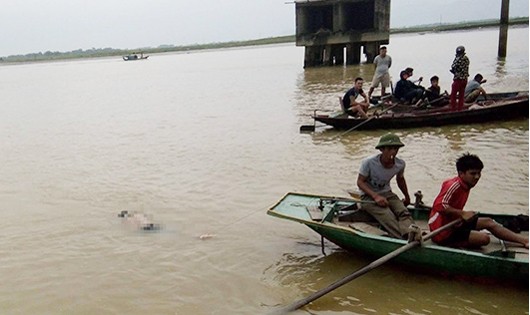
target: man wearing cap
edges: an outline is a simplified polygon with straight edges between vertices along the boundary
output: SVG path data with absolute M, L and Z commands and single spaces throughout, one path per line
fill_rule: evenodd
M 371 201 L 375 202 L 363 204 L 362 209 L 374 217 L 392 237 L 399 238 L 407 238 L 410 224 L 415 224 L 411 215 L 405 206 L 410 204 L 410 198 L 404 174 L 406 162 L 396 156 L 400 148 L 404 146 L 397 135 L 389 133 L 382 136 L 375 148 L 380 150 L 381 153 L 364 159 L 361 163 L 357 183 L 363 194 L 362 201 Z M 403 202 L 391 189 L 390 182 L 395 175 L 397 184 L 404 196 Z
M 469 76 L 469 60 L 465 53 L 465 46 L 458 46 L 456 49 L 456 54 L 451 67 L 450 71 L 453 75 L 453 82 L 451 88 L 450 104 L 452 111 L 458 111 L 463 110 L 465 89 L 467 84 L 467 80 Z

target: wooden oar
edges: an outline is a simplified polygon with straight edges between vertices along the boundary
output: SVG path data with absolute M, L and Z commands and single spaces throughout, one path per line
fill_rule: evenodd
M 303 125 L 301 126 L 300 127 L 300 132 L 311 132 L 315 131 L 316 127 L 315 125 Z
M 325 288 L 303 299 L 293 303 L 275 312 L 274 314 L 282 314 L 296 310 L 349 282 L 374 269 L 394 258 L 402 253 L 418 246 L 423 242 L 428 240 L 443 231 L 449 229 L 462 222 L 463 218 L 459 218 L 429 233 L 422 238 L 422 241 L 415 240 L 391 252 L 349 275 L 339 280 Z
M 431 101 L 427 100 L 427 105 L 431 104 L 435 104 L 437 102 L 442 100 L 446 98 L 447 95 L 445 93 L 443 94 L 439 97 L 435 99 L 434 99 Z M 425 105 L 425 98 L 422 102 L 421 106 L 416 106 L 414 107 L 419 108 L 424 105 Z
M 370 117 L 346 131 L 336 136 L 337 137 L 341 137 L 350 132 L 367 123 L 376 118 L 378 117 L 375 115 L 374 115 Z M 392 105 L 386 109 L 382 111 L 378 114 L 382 114 L 399 105 L 399 103 L 395 103 L 397 104 Z
M 300 128 L 300 132 L 311 132 L 315 130 L 316 126 L 316 120 L 314 118 L 316 115 L 317 110 L 314 110 L 314 112 L 313 117 L 314 121 L 313 125 L 302 125 Z

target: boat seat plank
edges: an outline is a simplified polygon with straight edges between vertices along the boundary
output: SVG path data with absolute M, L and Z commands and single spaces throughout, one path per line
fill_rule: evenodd
M 348 225 L 355 230 L 356 230 L 370 234 L 381 236 L 388 236 L 390 235 L 386 232 L 371 224 L 363 222 L 355 222 Z
M 313 221 L 322 221 L 323 217 L 323 213 L 321 209 L 317 206 L 308 206 L 306 208 L 310 216 Z

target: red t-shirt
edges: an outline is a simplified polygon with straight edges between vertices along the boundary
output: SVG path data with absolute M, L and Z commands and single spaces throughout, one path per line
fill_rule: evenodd
M 438 195 L 435 200 L 430 214 L 429 223 L 430 230 L 432 231 L 445 225 L 451 222 L 451 219 L 441 214 L 440 211 L 445 209 L 449 206 L 454 208 L 463 210 L 469 196 L 470 188 L 457 176 L 443 182 L 440 193 Z M 452 230 L 445 230 L 433 237 L 433 242 L 439 243 L 451 235 Z

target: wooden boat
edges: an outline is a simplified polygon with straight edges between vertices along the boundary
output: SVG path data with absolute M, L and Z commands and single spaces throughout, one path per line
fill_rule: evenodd
M 124 61 L 142 60 L 146 59 L 150 56 L 144 56 L 142 51 L 139 56 L 137 53 L 135 53 L 128 55 L 122 57 Z
M 446 125 L 480 123 L 492 121 L 498 121 L 529 118 L 529 106 L 528 91 L 520 92 L 489 94 L 486 99 L 481 97 L 474 103 L 470 104 L 466 104 L 464 110 L 456 112 L 452 112 L 449 105 L 424 109 L 415 109 L 410 106 L 391 104 L 393 108 L 387 112 L 384 112 L 384 108 L 381 109 L 382 115 L 365 119 L 349 117 L 345 115 L 325 115 L 316 113 L 312 116 L 314 120 L 325 124 L 337 129 L 376 130 L 374 129 L 397 129 L 423 127 L 434 127 Z
M 324 238 L 349 251 L 364 253 L 376 257 L 381 257 L 407 244 L 406 240 L 392 238 L 384 231 L 379 228 L 377 223 L 365 212 L 359 209 L 363 207 L 359 200 L 344 198 L 295 193 L 288 193 L 266 212 L 270 215 L 304 224 L 318 233 Z M 427 240 L 421 247 L 417 247 L 403 253 L 395 258 L 395 262 L 411 266 L 416 270 L 421 270 L 449 275 L 461 275 L 474 279 L 484 279 L 528 285 L 528 250 L 519 244 L 501 241 L 492 236 L 488 246 L 475 250 L 465 250 L 439 246 Z M 517 232 L 528 234 L 528 216 L 481 214 L 479 215 L 491 217 L 508 228 Z M 421 200 L 418 205 L 409 209 L 416 222 L 423 230 L 428 231 L 427 221 L 430 210 L 426 207 L 421 205 Z

